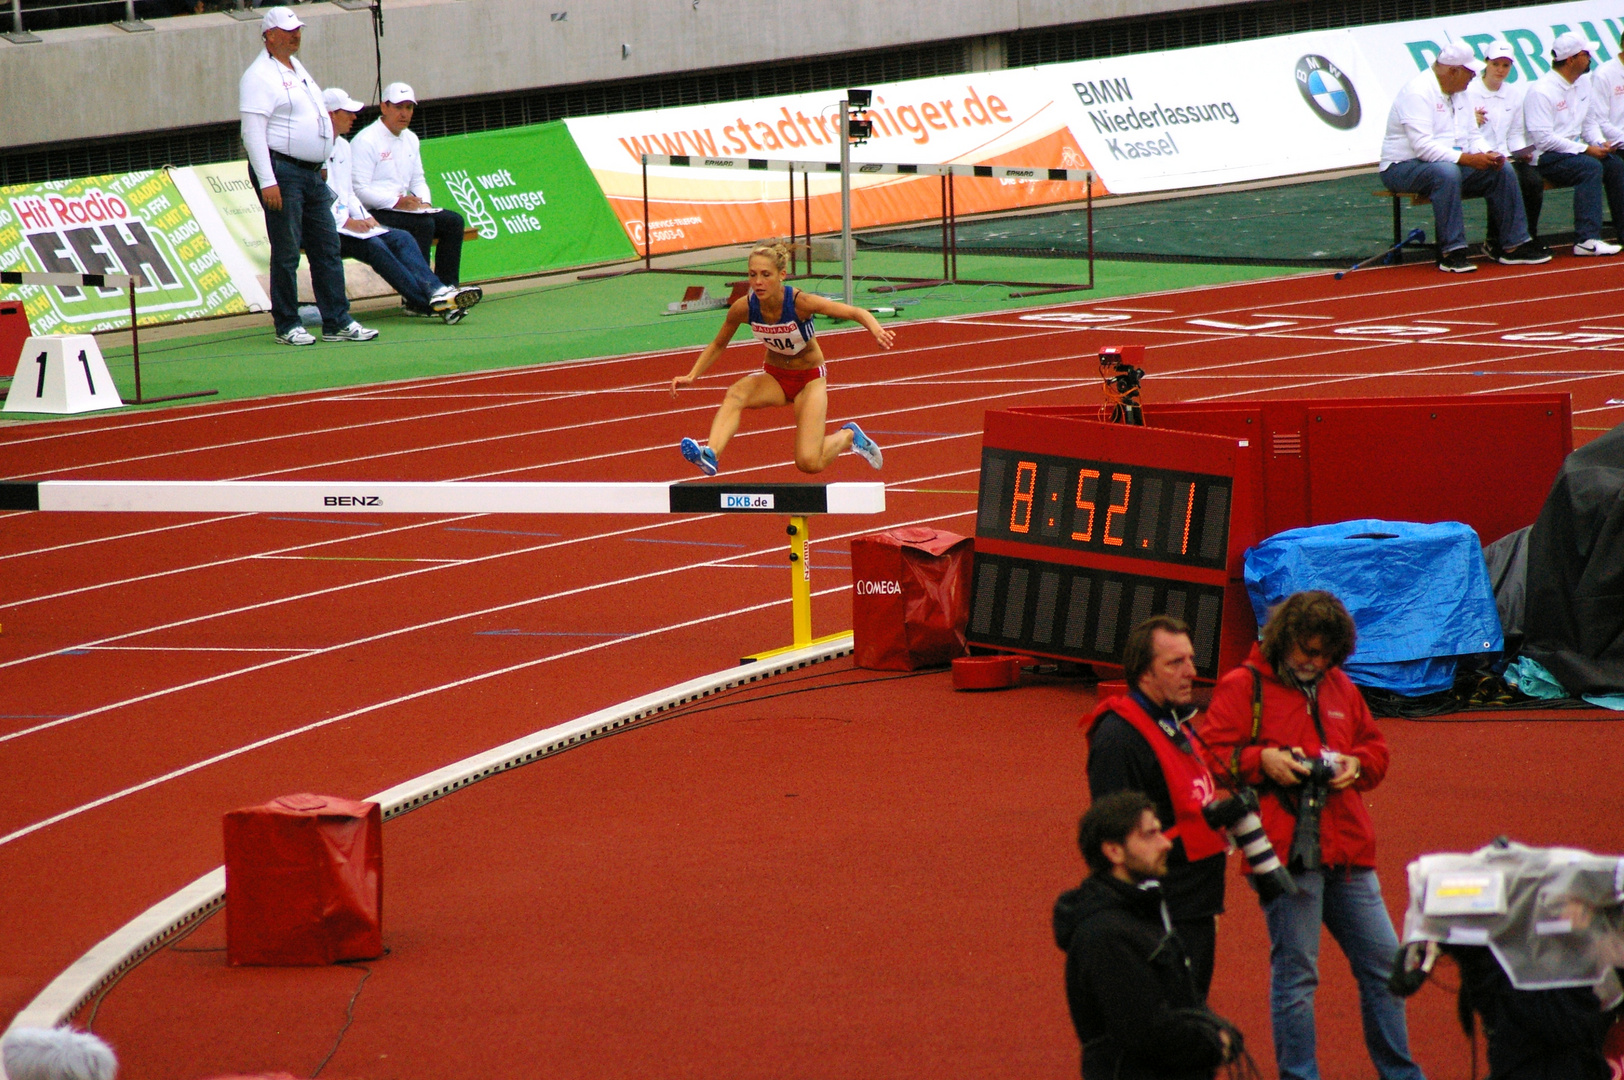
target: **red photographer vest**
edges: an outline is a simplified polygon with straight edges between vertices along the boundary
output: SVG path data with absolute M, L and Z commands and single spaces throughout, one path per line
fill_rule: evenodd
M 1169 838 L 1182 840 L 1186 856 L 1191 862 L 1223 852 L 1227 847 L 1227 838 L 1207 825 L 1200 809 L 1217 794 L 1216 783 L 1198 754 L 1181 751 L 1162 729 L 1130 696 L 1122 695 L 1105 700 L 1096 708 L 1087 725 L 1090 729 L 1106 712 L 1113 712 L 1128 722 L 1147 742 L 1155 754 L 1167 785 L 1176 820 L 1172 827 L 1163 829 Z

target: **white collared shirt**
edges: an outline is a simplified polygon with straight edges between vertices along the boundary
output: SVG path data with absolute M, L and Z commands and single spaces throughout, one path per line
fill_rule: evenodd
M 1497 90 L 1490 91 L 1479 76 L 1465 90 L 1466 106 L 1462 111 L 1463 120 L 1470 125 L 1468 148 L 1476 152 L 1496 152 L 1507 157 L 1529 145 L 1523 122 L 1523 107 L 1528 84 L 1503 82 Z M 1480 107 L 1487 115 L 1481 126 L 1476 121 L 1476 111 Z
M 354 192 L 352 180 L 352 154 L 350 145 L 344 137 L 335 137 L 333 150 L 326 163 L 328 185 L 335 195 L 332 210 L 337 226 L 342 229 L 351 220 L 363 220 L 371 216 Z
M 408 128 L 396 136 L 379 119 L 357 134 L 352 143 L 353 185 L 363 204 L 370 209 L 391 209 L 404 194 L 412 193 L 425 202 L 432 202 L 421 161 L 418 137 Z
M 1524 105 L 1524 121 L 1529 140 L 1536 150 L 1535 163 L 1546 152 L 1573 154 L 1585 153 L 1588 144 L 1605 142 L 1598 123 L 1590 113 L 1590 81 L 1586 75 L 1571 84 L 1556 70 L 1547 72 L 1528 89 Z
M 1458 162 L 1462 151 L 1458 144 L 1464 129 L 1456 112 L 1463 106 L 1463 94 L 1445 95 L 1431 67 L 1418 74 L 1399 91 L 1390 110 L 1380 153 L 1379 171 L 1401 161 Z
M 297 58 L 291 57 L 291 68 L 284 66 L 266 51 L 261 51 L 241 77 L 239 85 L 239 113 L 264 118 L 267 149 L 307 162 L 318 163 L 325 161 L 331 151 L 334 134 L 331 122 L 322 100 L 322 91 Z M 262 160 L 255 160 L 254 148 L 249 146 L 251 162 L 262 187 L 277 184 L 268 155 Z
M 1606 139 L 1615 143 L 1624 142 L 1624 61 L 1616 56 L 1592 71 L 1589 76 L 1592 114 Z

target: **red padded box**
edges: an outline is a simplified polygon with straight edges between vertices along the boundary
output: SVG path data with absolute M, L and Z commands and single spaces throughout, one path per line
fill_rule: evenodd
M 943 665 L 968 653 L 965 630 L 968 619 L 972 540 L 956 534 L 927 527 L 906 527 L 852 539 L 854 661 L 857 667 L 882 670 L 912 670 Z
M 224 820 L 226 884 L 227 958 L 230 965 L 315 966 L 342 960 L 371 959 L 382 955 L 381 924 L 382 863 L 380 806 L 374 802 L 359 802 L 335 797 L 300 794 L 228 813 Z
M 22 300 L 0 300 L 0 377 L 14 377 L 24 343 L 32 333 Z

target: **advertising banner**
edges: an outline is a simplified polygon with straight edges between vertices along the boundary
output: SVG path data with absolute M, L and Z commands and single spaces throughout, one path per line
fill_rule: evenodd
M 147 283 L 135 290 L 142 325 L 252 310 L 175 184 L 162 170 L 0 188 L 0 269 L 83 274 L 140 273 Z M 7 291 L 21 298 L 35 334 L 79 334 L 128 325 L 128 300 L 124 290 L 51 286 L 10 286 Z
M 428 140 L 421 144 L 425 173 L 436 205 L 460 211 L 468 228 L 478 230 L 478 239 L 464 246 L 462 265 L 463 280 L 482 280 L 628 258 L 635 252 L 562 121 L 534 126 Z
M 1593 64 L 1612 59 L 1619 51 L 1624 25 L 1624 6 L 1590 2 L 1554 4 L 1454 15 L 1443 18 L 1361 27 L 1348 31 L 1355 37 L 1380 85 L 1382 99 L 1389 103 L 1400 87 L 1435 59 L 1444 45 L 1454 41 L 1466 42 L 1481 57 L 1488 43 L 1498 40 L 1508 43 L 1516 56 L 1506 81 L 1510 84 L 1533 81 L 1550 69 L 1550 48 L 1556 37 L 1571 30 L 1600 45 Z
M 869 117 L 875 126 L 871 141 L 853 149 L 853 225 L 858 227 L 933 219 L 942 212 L 941 179 L 861 174 L 861 163 L 984 164 L 1085 169 L 1090 167 L 1045 84 L 1029 69 L 922 79 L 876 87 Z M 644 248 L 642 154 L 838 162 L 838 90 L 818 93 L 567 120 L 566 124 L 637 251 Z M 696 168 L 649 168 L 649 240 L 652 252 L 676 251 L 790 234 L 789 185 L 785 173 L 742 173 Z M 973 213 L 1079 200 L 1085 193 L 1079 183 L 1012 180 L 955 181 L 954 196 L 958 213 Z M 809 190 L 813 232 L 828 232 L 840 228 L 839 175 L 812 175 Z M 796 232 L 805 232 L 800 180 L 796 180 Z
M 1355 88 L 1373 81 L 1355 40 L 1348 31 L 1332 31 L 1048 66 L 1040 70 L 1077 140 L 1112 193 L 1121 194 L 1217 185 L 1359 165 L 1371 161 L 1379 144 L 1386 108 L 1373 116 Z

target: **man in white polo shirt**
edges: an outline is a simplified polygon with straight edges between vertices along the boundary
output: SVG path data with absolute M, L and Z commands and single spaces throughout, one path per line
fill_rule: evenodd
M 301 45 L 303 24 L 288 7 L 272 7 L 262 16 L 262 37 L 265 47 L 244 73 L 238 86 L 242 137 L 250 165 L 250 176 L 264 209 L 271 250 L 270 267 L 272 314 L 278 343 L 300 346 L 314 344 L 314 338 L 301 324 L 298 312 L 297 270 L 302 246 L 308 258 L 314 294 L 321 314 L 324 341 L 368 341 L 378 336 L 351 318 L 346 296 L 337 229 L 331 213 L 332 196 L 320 173 L 332 148 L 333 130 L 318 86 L 295 56 Z
M 412 233 L 426 259 L 433 239 L 439 239 L 433 267 L 438 278 L 449 286 L 460 283 L 460 258 L 465 222 L 456 211 L 434 208 L 421 161 L 418 137 L 408 128 L 416 108 L 415 92 L 407 83 L 393 82 L 383 89 L 380 118 L 352 139 L 354 182 L 357 193 L 380 223 Z
M 1494 41 L 1484 48 L 1484 69 L 1465 91 L 1472 131 L 1464 149 L 1496 153 L 1510 160 L 1517 175 L 1529 234 L 1534 241 L 1538 241 L 1538 225 L 1543 203 L 1544 180 L 1531 161 L 1532 153 L 1523 123 L 1523 106 L 1528 83 L 1507 83 L 1515 53 L 1506 41 Z M 1491 256 L 1500 254 L 1498 231 L 1491 217 L 1487 245 Z
M 1592 51 L 1599 47 L 1570 32 L 1558 36 L 1552 46 L 1552 68 L 1528 89 L 1524 107 L 1524 124 L 1536 154 L 1534 161 L 1543 178 L 1557 186 L 1574 188 L 1575 255 L 1614 256 L 1624 248 L 1601 239 L 1603 193 L 1612 212 L 1615 228 L 1624 227 L 1624 165 L 1604 135 L 1598 117 L 1591 109 L 1589 70 Z
M 1439 254 L 1438 269 L 1458 273 L 1475 271 L 1476 266 L 1467 259 L 1462 197 L 1483 195 L 1505 247 L 1495 260 L 1508 265 L 1535 264 L 1550 261 L 1550 252 L 1530 241 L 1516 175 L 1504 156 L 1494 152 L 1460 150 L 1470 116 L 1462 116 L 1464 92 L 1475 74 L 1483 68 L 1470 46 L 1457 42 L 1445 46 L 1432 65 L 1401 88 L 1390 111 L 1380 154 L 1380 178 L 1389 191 L 1427 194 L 1434 208 Z
M 328 88 L 322 96 L 335 132 L 333 151 L 327 160 L 326 180 L 334 195 L 333 215 L 339 231 L 342 256 L 366 263 L 402 296 L 402 306 L 411 314 L 440 317 L 446 324 L 455 325 L 482 296 L 481 289 L 445 285 L 433 274 L 410 233 L 382 225 L 372 217 L 353 191 L 351 147 L 345 138 L 364 105 L 339 88 Z

